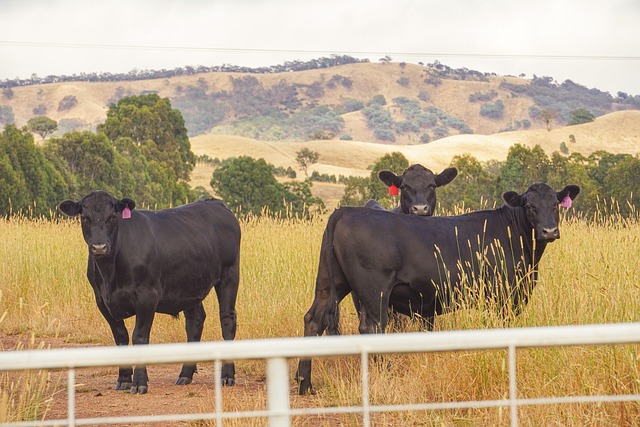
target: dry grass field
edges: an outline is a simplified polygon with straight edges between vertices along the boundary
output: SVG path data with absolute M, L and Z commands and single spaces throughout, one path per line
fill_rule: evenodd
M 0 315 L 3 349 L 103 345 L 112 345 L 111 333 L 94 304 L 92 292 L 85 277 L 86 250 L 77 221 L 55 222 L 14 218 L 0 220 L 0 280 L 1 286 Z M 591 221 L 565 219 L 561 228 L 562 238 L 549 246 L 542 263 L 539 283 L 526 310 L 508 326 L 515 327 L 630 322 L 640 319 L 640 294 L 636 278 L 640 269 L 640 224 L 637 219 L 625 220 L 606 210 Z M 307 221 L 283 219 L 252 219 L 243 222 L 241 281 L 237 307 L 239 323 L 237 339 L 302 336 L 302 317 L 311 304 L 321 237 L 326 219 L 322 217 Z M 384 368 L 373 368 L 371 375 L 371 401 L 377 404 L 497 399 L 509 396 L 505 351 L 467 352 L 395 355 L 386 358 Z M 518 350 L 518 387 L 521 397 L 540 397 L 583 394 L 640 393 L 640 345 L 575 347 Z M 141 397 L 111 390 L 116 377 L 116 368 L 78 371 L 78 416 L 97 416 L 173 412 L 186 410 L 209 411 L 213 408 L 212 368 L 204 363 L 192 385 L 184 387 L 172 386 L 179 367 L 150 367 L 150 393 Z M 49 419 L 64 417 L 65 386 L 60 372 L 0 374 L 0 422 L 46 415 Z M 596 403 L 524 407 L 520 411 L 520 426 L 603 426 L 636 425 L 640 424 L 640 403 L 613 404 Z M 296 361 L 290 363 L 292 407 L 338 406 L 360 404 L 359 360 L 356 356 L 319 359 L 314 365 L 313 380 L 318 392 L 315 396 L 296 397 L 293 377 Z M 373 416 L 374 426 L 470 425 L 509 426 L 509 412 L 500 408 L 409 413 L 384 413 Z M 224 391 L 225 410 L 265 408 L 264 362 L 237 362 L 238 386 Z M 501 318 L 490 312 L 468 309 L 437 317 L 435 330 L 480 329 L 507 326 Z M 184 320 L 158 315 L 151 334 L 152 343 L 184 341 Z M 359 425 L 359 416 L 297 417 L 293 425 Z M 211 296 L 204 302 L 208 315 L 203 340 L 221 339 L 215 297 Z M 357 334 L 356 318 L 349 296 L 342 304 L 341 322 L 345 334 Z M 394 326 L 394 331 L 415 330 L 417 325 L 407 321 Z M 245 421 L 223 425 L 266 425 L 265 420 Z

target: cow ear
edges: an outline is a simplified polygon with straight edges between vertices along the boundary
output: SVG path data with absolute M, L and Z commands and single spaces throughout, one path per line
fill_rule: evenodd
M 126 208 L 127 208 L 131 211 L 135 209 L 136 204 L 134 200 L 125 197 L 117 201 L 117 206 L 116 208 L 117 212 L 121 212 Z
M 440 174 L 436 175 L 435 180 L 436 186 L 439 187 L 450 183 L 458 174 L 458 170 L 454 167 L 450 167 L 441 172 Z
M 75 216 L 81 213 L 82 209 L 80 204 L 74 201 L 70 200 L 65 200 L 58 205 L 58 210 L 63 213 L 69 216 Z
M 580 187 L 576 185 L 567 185 L 564 189 L 559 192 L 555 193 L 557 194 L 558 202 L 562 202 L 568 195 L 571 200 L 574 200 L 580 192 Z
M 401 182 L 400 178 L 393 173 L 393 172 L 385 170 L 383 170 L 378 172 L 378 176 L 380 180 L 388 186 L 395 185 L 396 187 L 400 187 L 401 183 Z
M 503 193 L 502 197 L 509 206 L 514 207 L 519 207 L 523 206 L 524 202 L 522 196 L 517 193 L 514 191 L 508 191 L 504 193 Z

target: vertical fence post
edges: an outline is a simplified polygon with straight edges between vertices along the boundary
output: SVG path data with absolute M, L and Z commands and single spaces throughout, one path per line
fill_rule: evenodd
M 362 391 L 361 390 L 362 395 L 363 421 L 363 427 L 370 427 L 370 410 L 369 381 L 369 352 L 363 349 L 361 355 L 361 371 L 362 385 L 361 383 Z
M 68 427 L 75 427 L 75 370 L 72 368 L 68 370 L 67 388 L 68 386 Z
M 222 389 L 221 370 L 222 362 L 219 358 L 214 361 L 214 391 L 215 399 L 216 421 L 216 427 L 222 427 L 222 415 L 223 411 L 222 394 Z
M 269 414 L 269 427 L 290 427 L 289 386 L 289 372 L 287 359 L 279 357 L 277 358 L 271 358 L 267 360 L 267 402 Z
M 509 391 L 510 409 L 511 427 L 518 427 L 518 416 L 517 393 L 516 363 L 516 348 L 513 343 L 508 346 L 509 370 Z

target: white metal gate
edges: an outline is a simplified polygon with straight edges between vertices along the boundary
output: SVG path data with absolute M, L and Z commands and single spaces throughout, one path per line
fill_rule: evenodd
M 516 349 L 530 347 L 618 344 L 640 343 L 640 323 L 618 324 L 433 332 L 399 333 L 395 334 L 291 338 L 172 344 L 120 347 L 115 346 L 65 349 L 10 351 L 0 353 L 0 371 L 10 371 L 44 369 L 68 369 L 68 419 L 11 423 L 5 425 L 14 427 L 104 424 L 209 420 L 216 420 L 219 426 L 225 419 L 236 418 L 267 417 L 271 426 L 289 426 L 291 416 L 355 413 L 362 414 L 363 425 L 370 426 L 370 413 L 398 411 L 501 407 L 509 407 L 511 426 L 518 426 L 518 410 L 519 406 L 574 403 L 640 401 L 639 394 L 626 395 L 574 396 L 525 399 L 519 399 L 516 384 Z M 218 378 L 223 360 L 239 360 L 262 359 L 267 361 L 267 411 L 226 412 L 222 411 L 222 393 L 219 381 L 215 381 L 215 411 L 209 413 L 124 417 L 110 417 L 75 419 L 75 369 L 89 367 L 214 361 L 216 379 Z M 508 399 L 400 405 L 371 405 L 369 401 L 369 354 L 437 352 L 488 349 L 508 349 L 509 395 Z M 362 402 L 360 406 L 294 409 L 290 408 L 289 400 L 290 380 L 288 363 L 302 357 L 336 356 L 360 354 L 362 363 Z

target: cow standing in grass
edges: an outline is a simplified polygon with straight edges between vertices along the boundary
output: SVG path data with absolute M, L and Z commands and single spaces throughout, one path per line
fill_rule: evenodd
M 559 238 L 559 205 L 569 206 L 581 189 L 572 184 L 557 192 L 545 184 L 533 184 L 522 194 L 511 191 L 502 194 L 506 204 L 498 209 L 477 211 L 458 216 L 417 218 L 411 215 L 397 215 L 379 210 L 363 208 L 339 208 L 329 218 L 322 240 L 314 301 L 304 317 L 304 336 L 338 334 L 338 304 L 349 293 L 355 294 L 361 302 L 359 331 L 364 334 L 385 332 L 388 320 L 388 311 L 379 309 L 390 305 L 403 314 L 419 313 L 431 327 L 435 315 L 440 314 L 446 309 L 455 309 L 457 300 L 464 294 L 481 295 L 502 310 L 516 314 L 525 306 L 537 280 L 538 264 L 548 244 Z M 311 391 L 311 359 L 300 360 L 297 375 L 300 395 Z M 399 287 L 403 292 L 394 292 Z
M 421 216 L 433 216 L 436 206 L 436 189 L 449 183 L 455 179 L 458 173 L 455 167 L 447 168 L 438 174 L 434 174 L 431 170 L 419 164 L 415 164 L 404 170 L 402 174 L 397 175 L 390 171 L 384 170 L 378 172 L 378 178 L 389 187 L 391 195 L 399 192 L 400 198 L 400 204 L 389 211 L 394 213 Z M 395 319 L 398 312 L 393 305 L 393 300 L 404 301 L 408 296 L 403 287 L 397 287 L 392 291 L 397 294 L 390 298 L 390 309 Z M 385 210 L 377 201 L 372 199 L 365 204 L 365 208 Z M 357 296 L 352 293 L 353 302 L 357 312 L 360 313 L 360 303 Z
M 180 312 L 184 313 L 188 342 L 200 341 L 206 315 L 202 302 L 213 287 L 218 297 L 222 334 L 225 341 L 234 339 L 236 331 L 236 313 L 235 306 L 239 281 L 239 258 L 241 234 L 239 224 L 232 212 L 219 200 L 204 200 L 174 208 L 155 211 L 135 210 L 135 202 L 130 198 L 117 199 L 105 191 L 93 191 L 79 201 L 66 200 L 59 205 L 60 211 L 70 216 L 80 216 L 83 236 L 88 246 L 87 277 L 94 291 L 97 305 L 110 327 L 117 345 L 129 345 L 129 335 L 123 319 L 136 316 L 135 326 L 131 338 L 133 345 L 148 344 L 155 312 L 177 316 Z M 131 367 L 121 367 L 116 385 L 117 390 L 129 389 L 133 393 L 145 394 L 149 389 L 146 366 L 136 366 L 134 371 Z M 221 382 L 226 385 L 234 385 L 235 370 L 233 362 L 223 363 Z M 176 384 L 190 384 L 197 366 L 184 364 Z
M 400 205 L 392 209 L 391 212 L 421 216 L 429 216 L 433 215 L 436 205 L 436 188 L 443 186 L 449 183 L 456 177 L 458 172 L 456 168 L 452 167 L 446 169 L 439 174 L 435 174 L 430 170 L 419 164 L 414 164 L 403 171 L 402 175 L 395 175 L 393 172 L 385 170 L 377 172 L 379 179 L 395 192 L 399 190 L 400 196 Z M 364 207 L 374 209 L 385 209 L 375 200 L 368 200 Z

